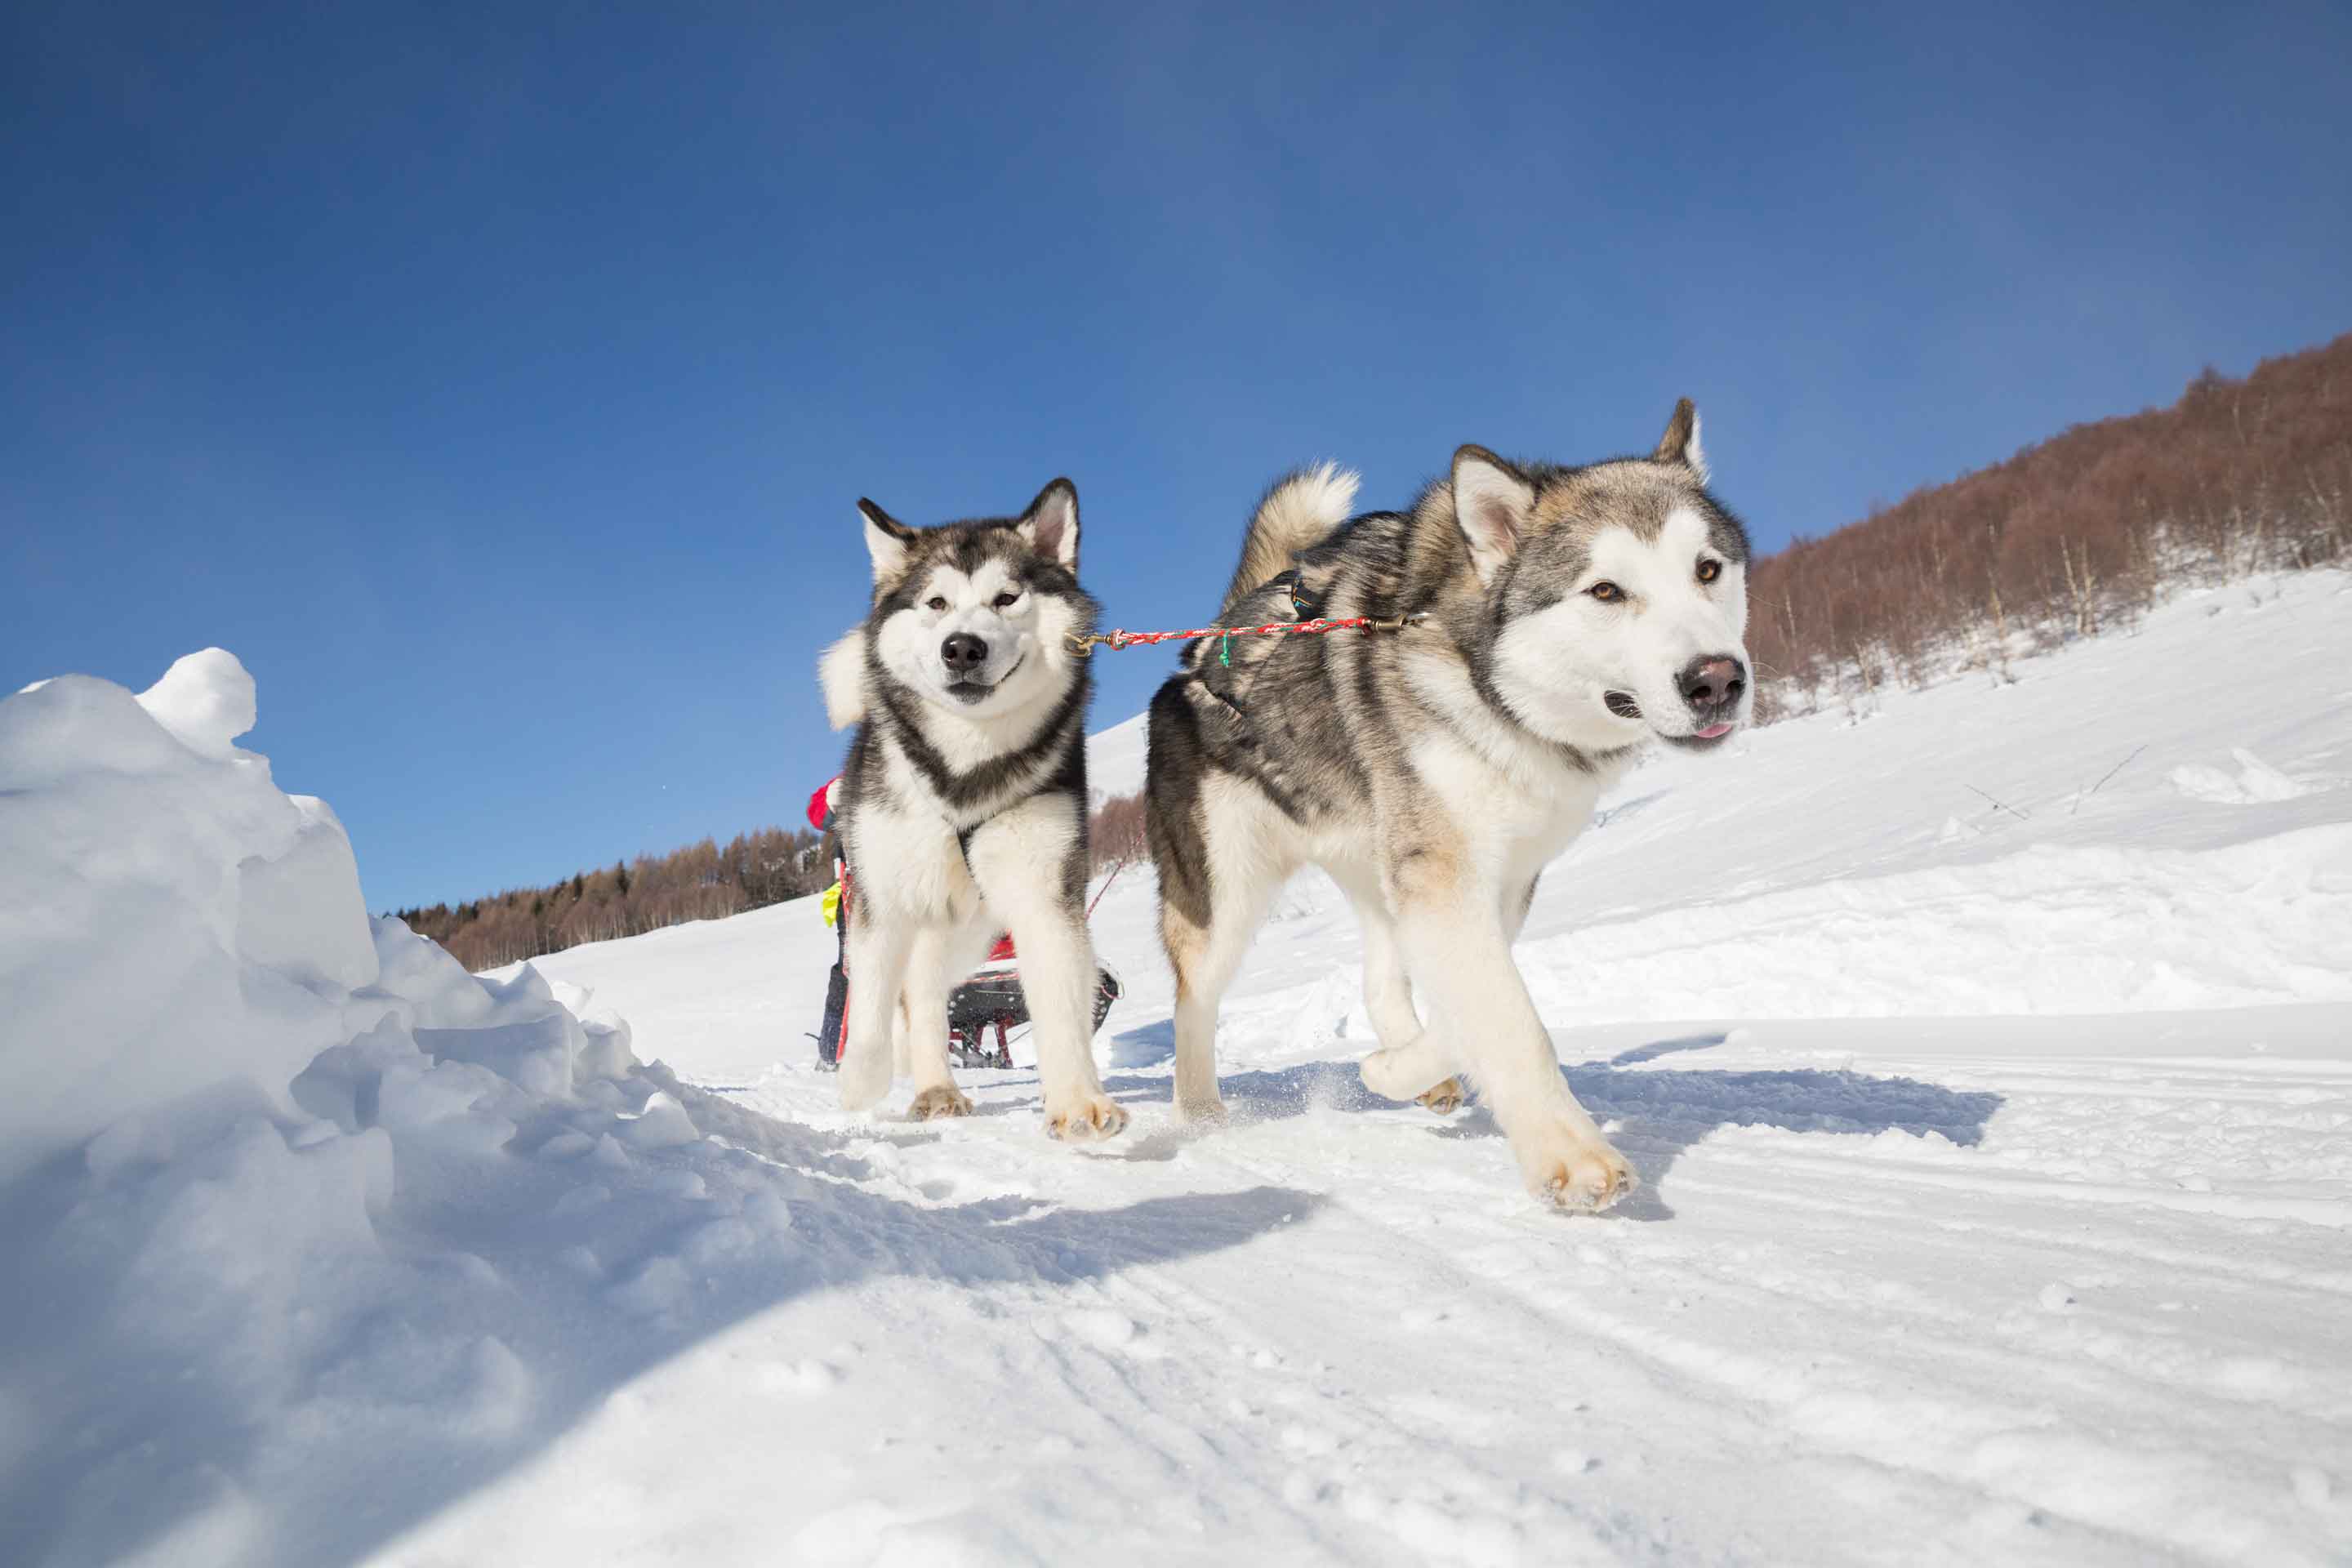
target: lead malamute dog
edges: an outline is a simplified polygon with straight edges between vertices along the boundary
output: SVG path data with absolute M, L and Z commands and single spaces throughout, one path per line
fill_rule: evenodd
M 1357 480 L 1327 466 L 1279 482 L 1256 510 L 1221 617 L 1279 614 L 1284 597 L 1302 615 L 1413 618 L 1403 628 L 1198 644 L 1154 699 L 1149 714 L 1148 833 L 1160 883 L 1162 936 L 1177 979 L 1175 1093 L 1187 1116 L 1222 1114 L 1213 1054 L 1218 1002 L 1277 888 L 1303 862 L 1320 864 L 1350 898 L 1363 929 L 1367 1005 L 1381 1044 L 1361 1068 L 1374 1092 L 1452 1109 L 1465 1071 L 1477 1084 L 1537 1195 L 1566 1208 L 1604 1208 L 1633 1187 L 1635 1175 L 1571 1094 L 1510 952 L 1543 868 L 1586 826 L 1597 797 L 1652 741 L 1696 750 L 1717 746 L 1748 717 L 1744 528 L 1708 491 L 1695 409 L 1684 400 L 1653 454 L 1579 468 L 1514 464 L 1469 445 L 1408 511 L 1348 516 Z
M 950 987 L 982 959 L 996 931 L 1012 931 L 1037 1047 L 1047 1130 L 1059 1138 L 1089 1139 L 1116 1135 L 1128 1117 L 1101 1089 L 1090 1047 L 1095 967 L 1082 899 L 1089 868 L 1084 738 L 1091 674 L 1067 639 L 1091 631 L 1097 608 L 1076 581 L 1079 537 L 1077 497 L 1068 479 L 1055 479 L 1021 516 L 916 529 L 898 522 L 868 500 L 858 502 L 874 573 L 869 617 L 826 653 L 820 674 L 834 727 L 857 726 L 844 772 L 838 825 L 854 888 L 847 945 L 848 1024 L 839 1078 L 844 1106 L 861 1110 L 884 1098 L 901 1057 L 919 1088 L 912 1110 L 918 1118 L 968 1114 L 971 1107 L 950 1074 L 947 1005 Z

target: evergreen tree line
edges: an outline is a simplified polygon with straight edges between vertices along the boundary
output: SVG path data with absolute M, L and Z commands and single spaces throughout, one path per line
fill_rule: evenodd
M 835 845 L 814 833 L 771 827 L 719 845 L 710 837 L 664 857 L 643 855 L 542 887 L 509 889 L 477 900 L 394 910 L 412 929 L 441 944 L 470 970 L 485 970 L 556 952 L 582 943 L 629 936 L 692 921 L 716 919 L 823 891 L 832 881 Z M 1096 870 L 1149 859 L 1143 836 L 1143 799 L 1139 793 L 1106 802 L 1094 814 L 1091 847 Z
M 2130 622 L 2180 588 L 2352 560 L 2352 333 L 2320 347 L 2265 361 L 2242 380 L 2202 372 L 2171 406 L 2073 427 L 1997 465 L 1922 490 L 1821 538 L 1800 538 L 1751 569 L 1748 646 L 1759 669 L 1759 720 L 1804 711 L 1975 668 L 2005 680 L 2009 658 Z
M 1750 568 L 1748 647 L 1758 669 L 1760 721 L 1974 668 L 2005 680 L 2010 658 L 2129 623 L 2184 584 L 2224 583 L 2265 572 L 2352 563 L 2352 333 L 2320 347 L 2263 362 L 2242 380 L 2202 372 L 2171 406 L 2073 427 L 1995 466 L 1928 488 L 1817 539 L 1801 537 Z M 820 891 L 833 880 L 831 850 L 812 833 L 771 827 L 719 846 L 711 841 L 470 902 L 398 912 L 474 970 L 690 921 L 717 918 Z M 1147 859 L 1140 795 L 1104 801 L 1092 816 L 1094 868 Z
M 821 854 L 817 834 L 771 826 L 719 845 L 712 837 L 662 857 L 644 855 L 543 887 L 510 889 L 472 901 L 395 911 L 413 930 L 440 943 L 471 970 L 488 969 L 590 942 L 629 936 L 689 921 L 716 919 L 820 891 L 833 880 L 830 858 Z

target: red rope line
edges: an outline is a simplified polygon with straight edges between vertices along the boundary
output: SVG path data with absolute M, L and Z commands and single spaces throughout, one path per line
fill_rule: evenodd
M 1124 868 L 1129 858 L 1123 856 L 1116 863 L 1102 887 L 1096 893 L 1087 908 L 1086 917 L 1089 921 L 1095 910 Z
M 1320 634 L 1341 629 L 1399 630 L 1421 618 L 1418 615 L 1386 618 L 1356 616 L 1266 624 L 1255 626 L 1220 626 L 1150 632 L 1130 632 L 1121 628 L 1104 634 L 1070 637 L 1071 645 L 1081 656 L 1090 654 L 1095 644 L 1117 649 L 1171 641 L 1216 637 Z

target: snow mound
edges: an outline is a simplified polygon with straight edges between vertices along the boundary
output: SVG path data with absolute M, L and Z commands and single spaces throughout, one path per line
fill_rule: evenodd
M 238 659 L 225 650 L 214 647 L 182 658 L 137 700 L 156 721 L 200 755 L 218 759 L 232 755 L 234 741 L 250 731 L 257 721 L 256 683 Z
M 595 1416 L 630 1420 L 642 1374 L 770 1310 L 878 1274 L 988 1287 L 1047 1275 L 1062 1279 L 1242 1243 L 1309 1202 L 1280 1189 L 1182 1196 L 1103 1215 L 1003 1199 L 945 1205 L 903 1173 L 896 1142 L 769 1118 L 635 1058 L 627 1024 L 530 967 L 479 978 L 397 921 L 367 918 L 347 836 L 323 803 L 278 790 L 265 758 L 236 745 L 255 721 L 253 682 L 232 657 L 213 649 L 183 660 L 143 696 L 89 677 L 46 680 L 0 702 L 0 1561 L 9 1567 L 127 1563 L 254 1565 L 423 1561 L 403 1541 Z M 805 1403 L 845 1374 L 794 1345 L 752 1369 L 749 1386 Z M 779 1535 L 757 1520 L 743 1561 L 771 1561 Z M 548 1561 L 544 1546 L 454 1561 Z
M 324 803 L 278 790 L 266 760 L 234 744 L 256 721 L 254 682 L 235 658 L 215 648 L 183 659 L 143 695 L 84 676 L 49 679 L 0 702 L 0 1240 L 18 1289 L 0 1323 L 0 1555 L 12 1563 L 312 1562 L 341 1558 L 354 1530 L 383 1531 L 438 1504 L 434 1475 L 497 1465 L 578 1404 L 577 1367 L 612 1361 L 580 1343 L 679 1320 L 715 1282 L 791 1257 L 789 1210 L 746 1160 L 704 1143 L 688 1106 L 630 1053 L 627 1026 L 527 969 L 505 983 L 481 981 L 396 921 L 369 921 L 347 837 Z M 538 1275 L 564 1288 L 518 1289 Z
M 287 1110 L 286 1085 L 317 1053 L 353 1034 L 353 993 L 375 982 L 377 964 L 348 839 L 324 804 L 278 792 L 265 761 L 231 745 L 253 721 L 252 680 L 233 658 L 215 650 L 182 660 L 143 697 L 89 677 L 54 679 L 0 703 L 0 1055 L 12 1091 L 0 1099 L 0 1182 L 117 1123 L 226 1080 L 249 1085 L 275 1110 Z

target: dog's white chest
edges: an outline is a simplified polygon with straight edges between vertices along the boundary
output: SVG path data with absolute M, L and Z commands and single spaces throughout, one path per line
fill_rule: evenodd
M 874 807 L 862 811 L 855 826 L 853 870 L 862 897 L 911 918 L 935 922 L 959 922 L 977 916 L 983 900 L 955 831 L 941 814 Z
M 1561 760 L 1556 753 L 1531 746 L 1516 747 L 1499 760 L 1443 734 L 1429 737 L 1413 750 L 1413 766 L 1426 785 L 1451 807 L 1451 815 L 1481 852 L 1477 857 L 1515 881 L 1530 875 L 1561 853 L 1591 820 L 1604 781 Z

